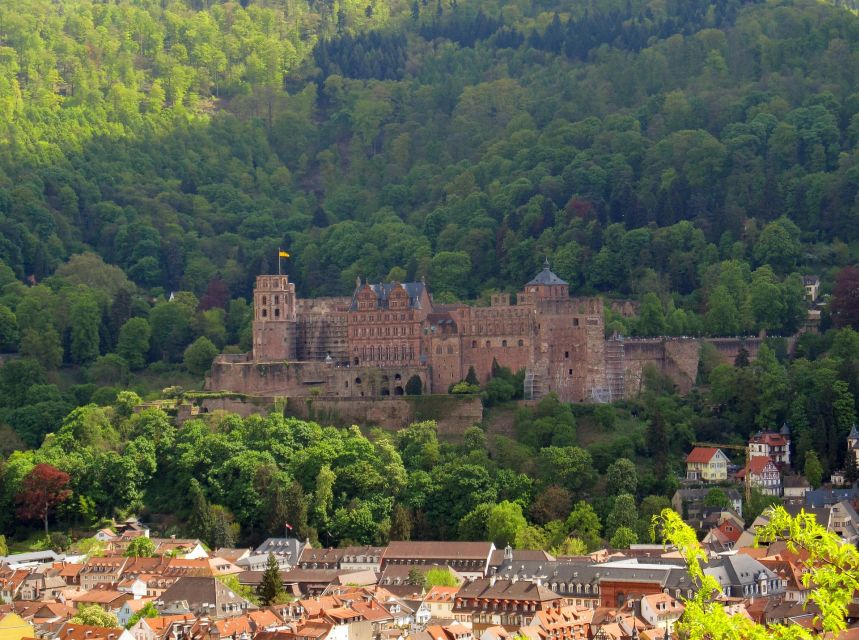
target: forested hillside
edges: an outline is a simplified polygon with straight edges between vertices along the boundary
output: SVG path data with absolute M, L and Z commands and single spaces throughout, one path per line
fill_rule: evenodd
M 859 379 L 859 337 L 849 327 L 802 337 L 790 361 L 783 341 L 770 341 L 756 362 L 721 365 L 704 349 L 698 389 L 685 399 L 651 371 L 642 397 L 624 407 L 570 407 L 551 399 L 516 414 L 511 438 L 471 429 L 459 445 L 439 443 L 431 425 L 416 425 L 395 436 L 338 430 L 280 418 L 224 417 L 175 428 L 158 409 L 132 416 L 133 387 L 143 394 L 168 385 L 197 385 L 217 352 L 249 349 L 250 289 L 256 274 L 273 271 L 279 246 L 292 253 L 284 265 L 303 296 L 347 294 L 357 278 L 426 279 L 438 301 L 483 300 L 493 290 L 515 291 L 549 259 L 574 293 L 630 297 L 642 302 L 638 318 L 607 317 L 607 330 L 639 335 L 794 334 L 807 314 L 801 275 L 820 274 L 824 293 L 836 294 L 821 323 L 859 326 L 859 204 L 859 19 L 847 8 L 810 0 L 768 2 L 496 0 L 334 1 L 24 0 L 0 4 L 0 349 L 15 355 L 0 370 L 0 454 L 23 448 L 0 463 L 0 528 L 11 533 L 23 480 L 39 462 L 68 473 L 73 496 L 54 516 L 65 526 L 90 526 L 105 517 L 135 512 L 179 514 L 163 528 L 201 536 L 212 545 L 257 540 L 288 519 L 324 542 L 380 543 L 395 535 L 483 538 L 572 552 L 645 534 L 648 517 L 667 504 L 683 455 L 696 439 L 745 440 L 753 430 L 791 421 L 798 463 L 818 485 L 824 473 L 845 467 L 844 438 L 855 418 Z M 515 383 L 497 378 L 484 390 L 489 404 L 512 398 Z M 602 434 L 587 443 L 579 427 Z

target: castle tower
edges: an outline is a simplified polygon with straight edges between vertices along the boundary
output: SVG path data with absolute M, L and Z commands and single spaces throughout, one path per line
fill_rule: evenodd
M 296 308 L 295 285 L 290 283 L 287 275 L 263 275 L 257 277 L 254 290 L 253 357 L 254 361 L 281 361 L 296 360 Z
M 519 304 L 533 304 L 539 300 L 565 300 L 569 299 L 569 284 L 551 271 L 548 259 L 546 257 L 543 270 L 533 279 L 525 285 L 524 290 L 519 296 Z

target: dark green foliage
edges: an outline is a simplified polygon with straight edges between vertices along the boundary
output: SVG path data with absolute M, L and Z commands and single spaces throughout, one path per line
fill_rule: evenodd
M 258 588 L 258 594 L 263 605 L 267 605 L 274 604 L 277 599 L 283 591 L 283 584 L 280 576 L 278 563 L 273 553 L 269 553 L 266 568 L 263 573 L 262 580 Z

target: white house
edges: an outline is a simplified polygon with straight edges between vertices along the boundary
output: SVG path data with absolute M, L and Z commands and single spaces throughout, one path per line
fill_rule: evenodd
M 665 593 L 658 593 L 645 596 L 641 599 L 641 616 L 652 626 L 658 629 L 666 629 L 670 635 L 673 631 L 674 625 L 684 612 L 685 606 L 678 600 Z

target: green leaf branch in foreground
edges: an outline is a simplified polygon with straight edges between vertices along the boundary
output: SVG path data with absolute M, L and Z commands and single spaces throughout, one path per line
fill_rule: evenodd
M 815 618 L 814 630 L 797 625 L 761 625 L 740 614 L 729 614 L 720 600 L 721 590 L 715 578 L 706 574 L 703 566 L 708 556 L 699 543 L 693 529 L 684 523 L 680 515 L 667 508 L 652 519 L 652 531 L 667 544 L 676 546 L 686 561 L 690 575 L 698 587 L 696 595 L 684 601 L 685 611 L 677 627 L 678 633 L 689 640 L 756 639 L 797 640 L 835 636 L 846 628 L 847 607 L 859 586 L 859 552 L 855 546 L 848 543 L 816 522 L 815 515 L 803 511 L 794 518 L 781 507 L 775 507 L 768 512 L 769 522 L 757 530 L 756 542 L 762 545 L 784 540 L 789 551 L 799 555 L 805 571 L 801 580 L 806 587 L 813 587 L 809 598 L 821 611 Z

